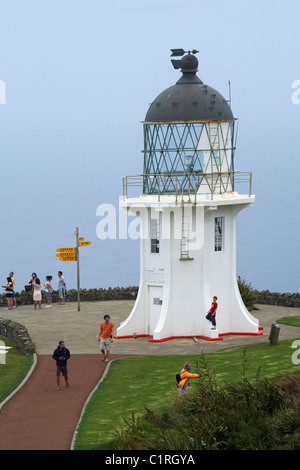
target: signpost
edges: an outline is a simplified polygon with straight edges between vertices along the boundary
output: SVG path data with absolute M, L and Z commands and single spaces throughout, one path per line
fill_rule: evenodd
M 76 237 L 76 245 L 77 263 L 77 291 L 78 307 L 78 311 L 80 311 L 80 282 L 79 263 L 79 232 L 78 227 L 77 227 L 74 232 Z
M 78 227 L 74 231 L 76 238 L 76 247 L 72 247 L 60 248 L 56 249 L 56 257 L 58 257 L 60 261 L 77 261 L 77 290 L 78 294 L 77 298 L 78 302 L 78 311 L 80 311 L 80 280 L 79 257 L 79 247 L 83 246 L 87 246 L 91 245 L 91 241 L 85 241 L 85 237 L 79 237 L 79 232 Z

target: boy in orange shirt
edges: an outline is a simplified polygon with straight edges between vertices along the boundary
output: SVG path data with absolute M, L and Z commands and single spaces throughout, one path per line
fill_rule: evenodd
M 187 391 L 187 388 L 189 384 L 190 378 L 197 378 L 202 376 L 205 374 L 194 374 L 190 373 L 191 365 L 191 363 L 187 362 L 184 366 L 180 373 L 180 380 L 177 384 L 178 388 L 178 392 L 179 396 L 186 395 Z
M 100 341 L 100 349 L 103 354 L 103 356 L 102 360 L 107 363 L 108 361 L 109 363 L 110 346 L 113 341 L 114 328 L 114 324 L 110 322 L 110 318 L 109 314 L 104 316 L 104 321 L 100 326 L 100 331 L 97 337 L 98 341 L 99 343 Z

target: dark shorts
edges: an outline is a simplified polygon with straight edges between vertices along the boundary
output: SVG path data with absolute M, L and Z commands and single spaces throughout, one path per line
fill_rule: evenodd
M 61 373 L 64 377 L 67 377 L 68 373 L 67 368 L 67 366 L 57 366 L 57 376 L 60 376 Z

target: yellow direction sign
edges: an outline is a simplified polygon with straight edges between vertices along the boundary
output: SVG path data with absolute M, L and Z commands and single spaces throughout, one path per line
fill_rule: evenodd
M 56 257 L 63 258 L 68 258 L 72 257 L 70 258 L 76 257 L 76 253 L 75 252 L 73 253 L 58 253 L 57 252 Z
M 79 237 L 78 240 L 79 242 L 83 242 L 85 239 L 85 237 Z
M 58 252 L 55 257 L 60 257 L 58 258 L 62 261 L 75 261 L 77 260 L 76 249 L 75 247 L 68 247 L 64 248 L 60 248 L 55 250 Z
M 73 253 L 60 253 L 56 254 L 57 257 L 64 258 L 71 258 L 76 257 L 76 253 L 75 252 Z
M 76 252 L 76 248 L 75 247 L 71 247 L 69 248 L 62 248 L 56 249 L 57 252 L 68 253 L 74 253 Z
M 76 253 L 68 254 L 70 253 L 61 253 L 56 255 L 60 260 L 67 261 L 75 261 L 77 260 L 77 256 Z
M 91 242 L 89 241 L 82 241 L 84 242 L 79 242 L 79 246 L 87 246 L 91 245 Z

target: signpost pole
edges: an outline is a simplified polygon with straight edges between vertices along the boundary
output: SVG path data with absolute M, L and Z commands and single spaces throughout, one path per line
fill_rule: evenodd
M 77 261 L 77 289 L 78 293 L 77 295 L 78 307 L 78 311 L 80 311 L 80 285 L 79 252 L 79 248 L 83 246 L 87 246 L 91 245 L 91 241 L 85 241 L 85 237 L 79 237 L 79 231 L 78 226 L 74 231 L 76 238 L 76 247 L 64 247 L 56 249 L 56 255 L 60 260 L 65 262 L 69 261 Z
M 78 311 L 80 311 L 80 280 L 79 261 L 79 239 L 78 241 L 79 236 L 79 232 L 78 227 L 75 229 L 76 241 L 76 248 L 77 266 L 77 289 L 78 293 L 77 297 L 78 303 Z

